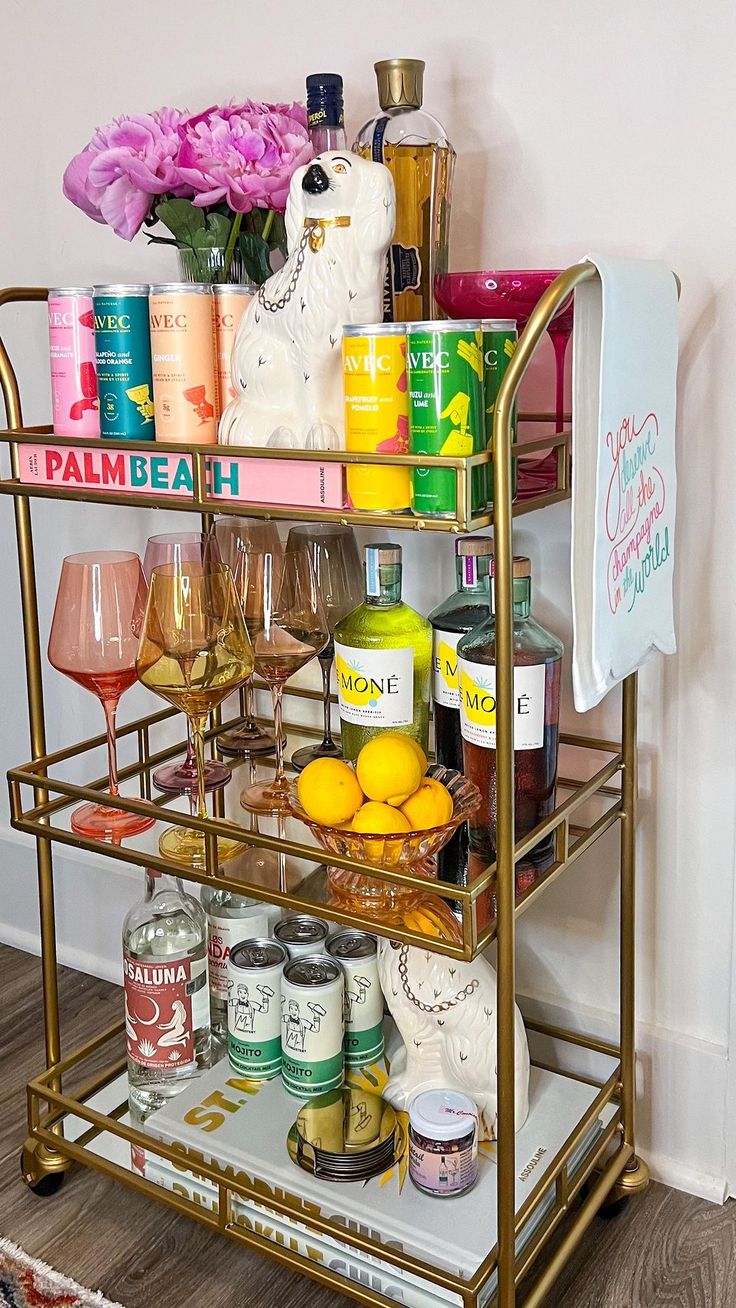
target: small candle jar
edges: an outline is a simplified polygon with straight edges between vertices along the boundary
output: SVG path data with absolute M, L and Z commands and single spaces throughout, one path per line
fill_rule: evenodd
M 433 1197 L 456 1196 L 471 1190 L 478 1177 L 478 1111 L 474 1102 L 466 1095 L 450 1090 L 433 1090 L 420 1093 L 411 1103 L 409 1114 L 409 1176 L 416 1187 Z

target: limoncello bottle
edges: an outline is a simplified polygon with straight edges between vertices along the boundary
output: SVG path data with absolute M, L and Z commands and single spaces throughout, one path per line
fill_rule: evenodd
M 407 733 L 419 742 L 426 752 L 428 745 L 430 668 L 433 632 L 428 621 L 402 601 L 402 549 L 391 542 L 365 546 L 365 602 L 342 619 L 335 628 L 335 661 L 344 759 L 353 762 L 368 740 L 384 731 L 393 730 Z

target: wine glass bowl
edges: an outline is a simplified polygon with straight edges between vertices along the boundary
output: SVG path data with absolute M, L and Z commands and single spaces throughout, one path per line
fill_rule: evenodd
M 115 721 L 120 696 L 137 681 L 136 656 L 146 600 L 145 581 L 138 554 L 122 551 L 71 554 L 63 560 L 48 647 L 48 658 L 54 668 L 96 695 L 101 700 L 106 720 L 110 796 L 118 796 Z M 155 819 L 133 814 L 109 805 L 85 803 L 72 813 L 71 829 L 82 835 L 115 843 L 151 828 Z
M 427 829 L 391 835 L 354 832 L 343 827 L 325 826 L 310 818 L 299 801 L 294 786 L 290 800 L 290 813 L 307 826 L 318 843 L 329 852 L 381 867 L 404 870 L 431 878 L 437 873 L 433 859 L 452 837 L 459 826 L 473 817 L 480 803 L 480 792 L 470 780 L 455 770 L 436 763 L 428 768 L 427 775 L 441 783 L 448 791 L 453 801 L 453 812 L 447 823 Z M 347 898 L 354 904 L 361 900 L 365 906 L 389 909 L 408 896 L 416 894 L 416 889 L 343 869 L 330 868 L 328 873 L 331 891 L 337 899 Z

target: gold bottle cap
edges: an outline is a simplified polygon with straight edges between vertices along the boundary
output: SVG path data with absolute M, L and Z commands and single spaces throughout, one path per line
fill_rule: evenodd
M 493 557 L 494 549 L 493 541 L 490 537 L 476 536 L 468 536 L 456 540 L 455 550 L 458 557 Z
M 393 58 L 377 62 L 374 66 L 377 77 L 379 102 L 381 109 L 385 111 L 392 108 L 421 108 L 423 97 L 423 76 L 426 63 L 422 60 L 403 58 Z

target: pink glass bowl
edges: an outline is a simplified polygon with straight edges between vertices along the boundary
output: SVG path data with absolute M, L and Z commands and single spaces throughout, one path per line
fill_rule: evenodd
M 559 270 L 491 270 L 437 274 L 434 285 L 436 300 L 451 319 L 474 318 L 511 318 L 516 320 L 519 330 L 523 329 L 532 311 L 546 289 L 559 275 Z M 573 298 L 572 293 L 558 311 L 553 320 L 555 327 L 569 332 L 572 328 Z

